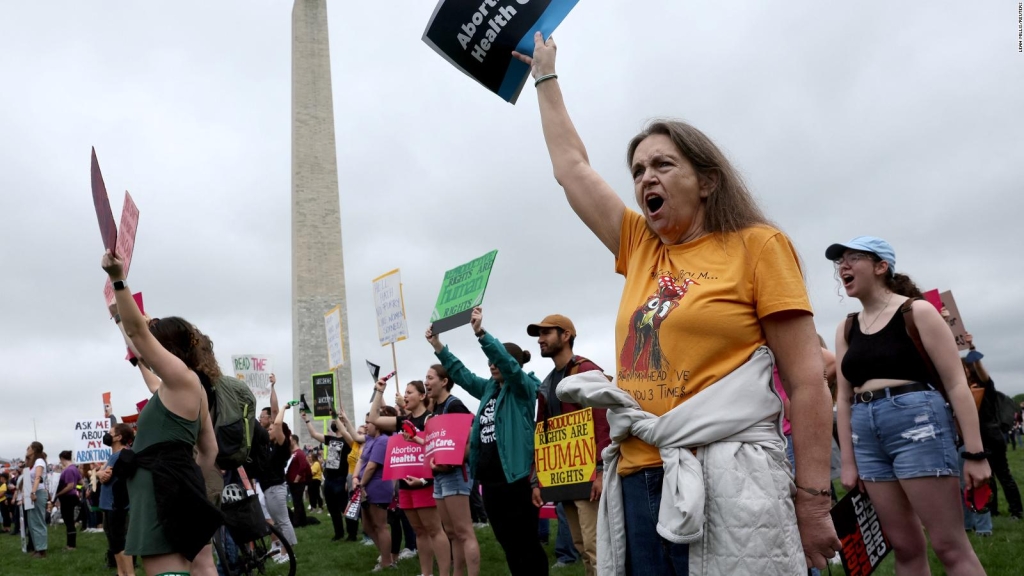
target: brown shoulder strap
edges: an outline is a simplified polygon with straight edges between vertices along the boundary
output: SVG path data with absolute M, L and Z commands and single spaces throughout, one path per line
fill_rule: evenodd
M 847 317 L 845 324 L 844 331 L 844 338 L 846 343 L 849 344 L 850 337 L 852 330 L 853 326 L 853 322 L 856 320 L 858 313 L 850 313 Z
M 935 366 L 923 344 L 913 313 L 913 302 L 919 298 L 908 298 L 901 307 L 900 311 L 903 315 L 907 333 L 913 342 L 920 356 L 924 362 L 929 375 L 933 382 L 931 382 L 937 389 L 948 404 L 948 397 L 944 386 Z

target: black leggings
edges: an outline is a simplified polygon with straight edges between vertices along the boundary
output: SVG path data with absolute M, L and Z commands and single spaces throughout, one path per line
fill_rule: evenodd
M 299 527 L 307 525 L 307 518 L 304 497 L 306 483 L 288 483 L 288 488 L 291 494 L 294 512 L 293 526 Z
M 549 574 L 548 558 L 537 537 L 539 510 L 532 502 L 532 489 L 528 476 L 510 484 L 484 484 L 483 489 L 483 503 L 495 537 L 505 552 L 506 560 L 512 576 L 545 576 Z
M 2 519 L 2 526 L 5 530 L 10 528 L 12 523 L 11 512 L 12 507 L 9 501 L 5 501 L 0 504 L 0 519 Z
M 324 505 L 323 499 L 321 497 L 321 480 L 311 480 L 307 486 L 309 505 L 312 509 L 321 509 Z
M 388 511 L 387 519 L 391 531 L 392 553 L 397 556 L 402 551 L 402 538 L 404 533 L 405 541 L 404 548 L 415 551 L 417 548 L 416 537 L 411 525 L 405 513 L 400 508 L 393 511 Z
M 326 477 L 323 483 L 323 490 L 326 507 L 330 515 L 334 531 L 333 538 L 339 540 L 344 538 L 345 522 L 344 511 L 348 504 L 347 493 L 345 489 L 345 477 L 333 479 Z
M 68 548 L 76 548 L 77 537 L 75 517 L 75 512 L 82 501 L 76 496 L 63 495 L 65 496 L 60 496 L 58 500 L 62 519 L 67 531 L 66 540 L 66 544 Z
M 988 460 L 993 476 L 991 484 L 993 490 L 992 511 L 998 513 L 997 502 L 998 489 L 997 482 L 1002 485 L 1010 514 L 1017 517 L 1024 515 L 1019 489 L 1010 471 L 1006 454 L 1006 446 L 1004 444 L 986 448 L 989 452 Z

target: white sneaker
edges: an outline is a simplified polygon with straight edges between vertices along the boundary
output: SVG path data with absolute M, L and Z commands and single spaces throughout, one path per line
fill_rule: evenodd
M 487 527 L 489 525 L 486 523 L 473 523 L 473 528 L 476 529 L 482 529 Z
M 281 564 L 289 562 L 288 556 L 284 553 L 282 548 L 279 542 L 273 542 L 272 546 L 268 552 L 268 556 L 275 562 Z
M 362 542 L 362 545 L 367 546 L 373 546 L 375 545 L 373 541 L 372 540 L 368 538 L 364 538 Z
M 414 551 L 407 548 L 404 548 L 399 554 L 397 558 L 399 561 L 418 557 L 418 552 Z

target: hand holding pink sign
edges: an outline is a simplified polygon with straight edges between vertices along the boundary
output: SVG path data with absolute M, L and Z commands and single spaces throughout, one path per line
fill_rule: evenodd
M 432 460 L 437 465 L 459 466 L 463 464 L 470 432 L 474 416 L 470 414 L 447 414 L 433 417 L 428 420 L 425 427 L 426 437 L 426 445 L 424 451 L 428 463 Z
M 433 476 L 424 453 L 424 446 L 418 442 L 406 440 L 401 434 L 394 434 L 389 439 L 384 463 L 383 480 L 404 480 L 408 477 L 421 478 L 432 478 Z M 421 432 L 418 436 L 423 437 L 425 433 Z

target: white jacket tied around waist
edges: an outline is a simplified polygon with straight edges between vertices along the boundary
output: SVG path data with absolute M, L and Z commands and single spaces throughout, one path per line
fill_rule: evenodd
M 603 451 L 604 487 L 600 502 L 598 529 L 598 574 L 626 575 L 626 549 L 625 520 L 620 478 L 617 471 L 620 444 L 631 435 L 659 449 L 665 470 L 657 532 L 670 542 L 690 544 L 690 576 L 735 575 L 806 575 L 806 566 L 796 521 L 794 503 L 795 489 L 785 453 L 785 440 L 781 431 L 782 402 L 774 388 L 772 377 L 774 358 L 767 347 L 761 347 L 741 367 L 660 417 L 642 410 L 631 394 L 610 383 L 601 372 L 586 372 L 563 379 L 555 389 L 558 399 L 596 408 L 606 408 L 612 443 Z

